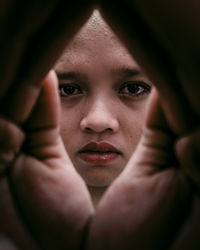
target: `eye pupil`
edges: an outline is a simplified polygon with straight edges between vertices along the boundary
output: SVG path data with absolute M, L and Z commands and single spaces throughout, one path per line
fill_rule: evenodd
M 71 95 L 75 92 L 75 88 L 72 86 L 67 86 L 63 87 L 63 90 L 65 94 Z
M 127 87 L 128 91 L 132 93 L 138 93 L 140 91 L 140 87 L 135 84 L 129 84 Z
M 79 86 L 74 86 L 70 84 L 62 86 L 61 83 L 59 87 L 59 92 L 61 97 L 70 97 L 77 96 L 83 93 L 81 89 L 82 88 L 77 87 Z

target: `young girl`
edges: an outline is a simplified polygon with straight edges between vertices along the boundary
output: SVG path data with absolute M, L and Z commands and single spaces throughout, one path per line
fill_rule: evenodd
M 90 18 L 72 40 L 55 66 L 55 70 L 59 80 L 59 88 L 61 99 L 62 112 L 61 133 L 65 146 L 74 166 L 86 183 L 90 192 L 95 207 L 105 190 L 111 183 L 122 171 L 136 147 L 140 137 L 144 121 L 146 105 L 151 88 L 151 83 L 143 73 L 134 59 L 105 22 L 98 11 L 96 9 Z

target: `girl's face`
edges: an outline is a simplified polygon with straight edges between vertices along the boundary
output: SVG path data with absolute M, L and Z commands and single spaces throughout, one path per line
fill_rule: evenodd
M 151 83 L 144 75 L 135 61 L 129 53 L 105 24 L 99 24 L 84 27 L 71 42 L 62 56 L 57 63 L 55 67 L 59 80 L 59 88 L 61 99 L 62 112 L 61 133 L 66 149 L 75 167 L 89 187 L 107 187 L 117 177 L 126 165 L 130 157 L 134 151 L 140 138 L 142 129 L 144 123 L 146 106 L 151 87 Z

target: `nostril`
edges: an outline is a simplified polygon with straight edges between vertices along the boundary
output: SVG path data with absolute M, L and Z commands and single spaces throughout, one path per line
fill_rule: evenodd
M 94 132 L 97 133 L 101 133 L 107 131 L 111 132 L 114 130 L 112 128 L 98 129 L 87 127 L 86 128 L 85 126 L 84 131 L 88 133 Z
M 118 120 L 110 111 L 108 112 L 102 105 L 100 106 L 99 106 L 94 109 L 94 108 L 84 115 L 80 121 L 80 127 L 83 132 L 91 133 L 92 132 L 98 133 L 107 132 L 115 132 L 117 131 L 119 126 Z
M 91 130 L 91 128 L 87 127 L 86 126 L 85 131 L 90 132 Z

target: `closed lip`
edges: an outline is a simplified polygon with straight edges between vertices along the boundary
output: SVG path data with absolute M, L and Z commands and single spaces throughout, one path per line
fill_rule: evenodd
M 92 153 L 114 153 L 121 154 L 121 153 L 116 147 L 109 143 L 105 142 L 91 142 L 85 145 L 80 149 L 79 153 L 91 152 Z
M 104 165 L 104 166 L 110 163 L 116 159 L 121 153 L 116 147 L 109 143 L 105 142 L 91 142 L 83 146 L 79 152 L 80 158 L 85 162 L 96 166 L 100 166 Z

